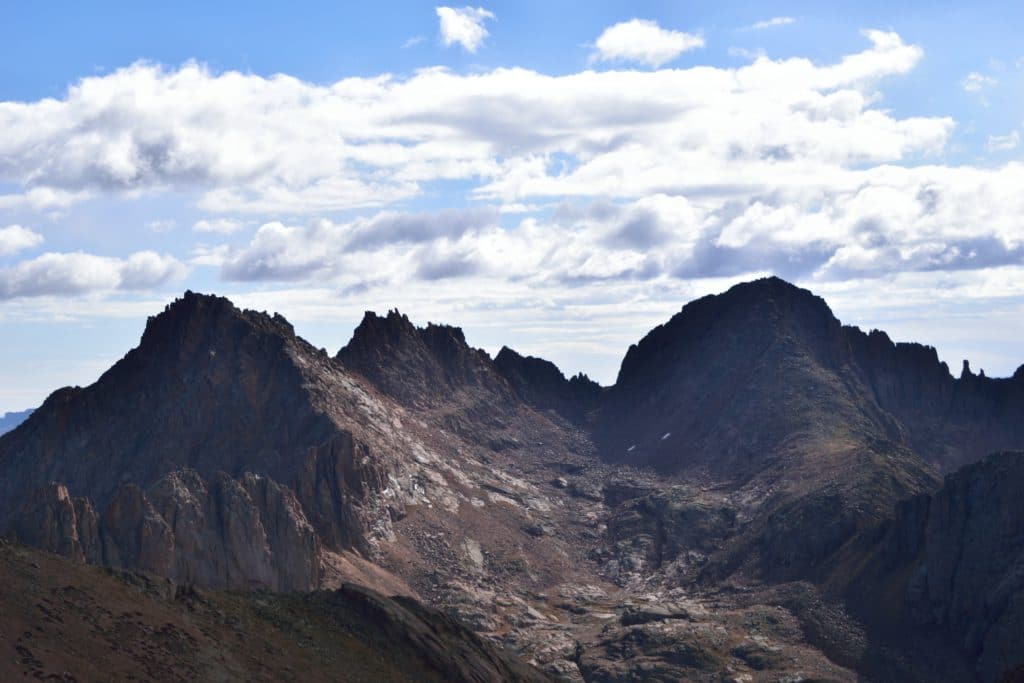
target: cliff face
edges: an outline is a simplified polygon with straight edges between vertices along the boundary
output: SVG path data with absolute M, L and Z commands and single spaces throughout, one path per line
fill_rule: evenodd
M 397 470 L 394 442 L 366 430 L 366 425 L 384 423 L 386 410 L 330 360 L 301 340 L 283 318 L 237 309 L 225 299 L 188 293 L 148 323 L 140 344 L 90 387 L 64 389 L 54 393 L 22 428 L 0 440 L 0 529 L 12 531 L 27 542 L 75 558 L 117 566 L 135 567 L 208 587 L 266 587 L 285 590 L 310 589 L 320 584 L 321 550 L 368 552 L 371 539 L 388 525 L 393 513 L 371 494 L 384 488 Z
M 1014 668 L 1024 664 L 1024 498 L 1020 495 L 1024 482 L 1024 451 L 993 455 L 948 477 L 942 489 L 931 498 L 920 544 L 923 552 L 908 587 L 907 599 L 912 610 L 921 617 L 946 626 L 958 636 L 966 653 L 978 662 L 978 670 L 984 679 L 992 679 L 1005 668 Z

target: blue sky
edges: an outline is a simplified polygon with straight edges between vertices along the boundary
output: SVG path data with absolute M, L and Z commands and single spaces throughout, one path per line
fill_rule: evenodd
M 314 343 L 335 349 L 345 342 L 363 310 L 399 307 L 415 320 L 460 323 L 472 342 L 493 352 L 504 343 L 610 382 L 626 346 L 691 298 L 772 271 L 825 295 L 842 320 L 934 345 L 954 368 L 964 356 L 991 374 L 1010 374 L 1024 358 L 1017 348 L 1024 316 L 1021 135 L 1024 124 L 1024 51 L 1018 38 L 1024 7 L 1016 3 L 855 3 L 824 9 L 822 3 L 493 3 L 445 8 L 429 3 L 182 3 L 161 7 L 140 3 L 26 3 L 0 8 L 0 257 L 0 411 L 33 406 L 59 385 L 89 382 L 137 341 L 146 317 L 186 288 L 223 293 L 245 305 L 281 311 Z

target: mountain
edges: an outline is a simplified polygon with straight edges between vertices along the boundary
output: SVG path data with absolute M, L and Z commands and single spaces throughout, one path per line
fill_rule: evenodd
M 8 412 L 0 416 L 0 435 L 13 430 L 30 416 L 33 411 L 31 408 L 27 410 L 18 412 Z
M 139 345 L 88 388 L 65 388 L 54 393 L 20 428 L 0 439 L 0 525 L 30 544 L 91 562 L 141 569 L 207 587 L 264 587 L 280 590 L 307 590 L 321 585 L 336 555 L 349 551 L 368 552 L 375 539 L 386 535 L 400 497 L 371 496 L 399 476 L 399 455 L 412 449 L 409 439 L 382 429 L 393 419 L 386 406 L 364 391 L 327 357 L 296 336 L 285 319 L 237 309 L 225 299 L 188 293 L 148 323 Z
M 943 518 L 950 482 L 976 478 L 986 453 L 1024 448 L 1024 371 L 1000 380 L 965 371 L 954 378 L 930 347 L 892 342 L 884 333 L 843 326 L 820 297 L 776 278 L 765 278 L 692 302 L 629 348 L 614 386 L 602 387 L 581 375 L 568 378 L 552 363 L 504 348 L 494 358 L 472 346 L 458 327 L 432 323 L 420 328 L 397 310 L 366 316 L 334 357 L 302 340 L 283 317 L 236 309 L 227 299 L 188 292 L 148 322 L 139 344 L 90 387 L 58 389 L 20 428 L 0 438 L 0 534 L 74 560 L 149 573 L 204 590 L 331 592 L 351 582 L 437 610 L 563 680 L 773 680 L 797 676 L 822 680 L 993 678 L 1017 665 L 1011 648 L 1023 648 L 1015 614 L 1017 540 L 986 546 L 991 526 L 1018 524 L 1005 506 L 974 521 L 911 541 L 916 523 Z M 948 595 L 912 576 L 940 576 L 950 561 L 972 577 Z M 957 515 L 974 520 L 984 486 L 963 485 Z M 956 558 L 965 547 L 998 557 L 988 569 Z M 876 594 L 894 596 L 893 611 L 884 614 L 862 609 Z M 941 620 L 920 620 L 921 605 L 944 605 Z M 999 500 L 1020 478 L 1006 465 Z M 1006 621 L 980 606 L 1005 605 Z M 903 544 L 932 554 L 890 550 Z M 945 657 L 924 655 L 939 646 Z

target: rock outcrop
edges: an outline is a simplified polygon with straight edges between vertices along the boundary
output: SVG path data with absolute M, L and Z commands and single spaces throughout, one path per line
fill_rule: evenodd
M 714 500 L 696 493 L 686 487 L 675 486 L 628 500 L 615 508 L 610 516 L 607 531 L 614 561 L 612 569 L 617 579 L 626 580 L 632 575 L 641 575 L 660 570 L 679 582 L 685 579 L 693 580 L 707 561 L 737 529 L 737 517 L 735 509 L 724 500 Z

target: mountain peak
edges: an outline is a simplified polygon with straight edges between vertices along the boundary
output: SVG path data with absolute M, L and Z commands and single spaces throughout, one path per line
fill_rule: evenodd
M 276 337 L 287 339 L 295 338 L 294 327 L 281 314 L 239 309 L 229 299 L 220 296 L 198 293 L 188 290 L 181 297 L 168 304 L 160 314 L 148 318 L 139 348 L 143 350 L 150 350 L 175 346 L 187 346 L 200 342 L 211 342 L 220 335 L 241 333 L 242 329 L 261 332 Z
M 841 325 L 823 299 L 776 276 L 772 276 L 735 285 L 724 293 L 705 296 L 688 303 L 667 322 L 656 327 L 628 350 L 621 366 L 616 385 L 636 380 L 644 382 L 661 373 L 678 355 L 678 350 L 683 347 L 706 344 L 710 340 L 722 337 L 711 346 L 723 352 L 728 346 L 735 346 L 734 352 L 741 355 L 753 353 L 773 339 L 798 339 L 818 356 L 835 356 L 842 334 Z
M 387 394 L 403 403 L 416 402 L 436 397 L 439 391 L 448 392 L 472 386 L 487 387 L 503 394 L 508 392 L 486 352 L 469 346 L 460 327 L 430 323 L 425 327 L 416 327 L 407 316 L 394 309 L 382 317 L 369 310 L 349 341 L 335 356 L 343 365 L 358 372 Z

